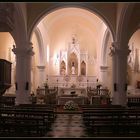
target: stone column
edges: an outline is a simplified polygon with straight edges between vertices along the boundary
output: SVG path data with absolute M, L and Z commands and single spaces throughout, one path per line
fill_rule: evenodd
M 108 70 L 108 66 L 100 66 L 100 70 L 101 78 L 101 82 L 105 88 L 106 87 L 108 86 L 108 79 L 107 74 Z
M 15 84 L 14 86 L 15 82 L 15 70 L 16 66 L 15 68 L 15 62 L 12 62 L 12 66 L 11 79 L 11 83 L 12 87 L 10 89 L 10 93 L 13 93 L 11 94 L 15 93 Z
M 114 99 L 115 101 L 114 97 L 115 98 L 114 96 L 117 94 L 116 91 L 117 93 L 116 88 L 116 81 L 117 83 L 116 78 L 116 72 L 117 64 L 116 57 L 117 56 L 116 53 L 115 49 L 116 51 L 116 46 L 115 41 L 113 44 L 112 42 L 112 47 L 110 49 L 110 54 L 109 54 L 112 58 L 112 86 L 111 93 L 110 97 L 111 95 L 112 104 L 114 104 Z
M 16 57 L 16 84 L 15 82 L 16 88 L 16 99 L 15 104 L 25 104 L 29 103 L 29 97 L 31 90 L 31 58 L 34 53 L 32 50 L 33 46 L 32 48 L 32 43 L 25 43 L 26 47 L 25 48 L 24 46 L 16 48 L 14 45 L 12 51 L 15 53 Z
M 113 85 L 112 100 L 112 104 L 117 105 L 119 105 L 126 106 L 127 100 L 127 92 L 126 94 L 127 88 L 126 89 L 127 85 L 127 81 L 126 79 L 127 73 L 127 57 L 130 52 L 131 51 L 127 49 L 129 48 L 120 48 L 120 44 L 118 42 L 114 42 L 113 41 L 111 50 L 112 58 L 112 67 L 113 65 L 112 72 L 113 76 L 111 77 L 113 77 L 112 81 Z
M 40 86 L 40 87 L 45 83 L 46 77 L 45 70 L 45 66 L 37 66 L 39 73 L 38 86 Z

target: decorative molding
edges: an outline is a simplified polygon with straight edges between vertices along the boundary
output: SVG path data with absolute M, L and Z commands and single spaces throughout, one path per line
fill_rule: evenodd
M 110 47 L 110 51 L 109 55 L 111 56 L 116 55 L 128 56 L 131 51 L 130 49 L 126 48 L 118 48 L 120 47 L 120 43 L 118 42 L 112 42 L 112 47 Z
M 65 77 L 64 75 L 64 79 L 66 82 L 70 81 L 71 77 L 70 79 L 70 76 L 66 75 Z
M 43 70 L 45 69 L 45 66 L 37 66 L 38 69 Z
M 34 54 L 32 44 L 30 41 L 28 46 L 27 44 L 27 47 L 23 48 L 18 48 L 14 45 L 13 44 L 13 49 L 12 50 L 14 53 L 15 54 L 19 56 L 25 56 L 29 55 L 33 56 Z
M 83 76 L 79 75 L 78 77 L 77 75 L 77 80 L 78 82 L 82 82 L 83 80 Z
M 14 20 L 13 19 L 14 15 L 13 17 L 14 13 L 14 9 L 13 4 L 3 3 L 5 4 L 0 4 L 0 27 L 3 27 L 1 28 L 0 29 L 1 33 L 3 31 L 8 31 L 9 32 L 14 29 Z
M 108 68 L 108 66 L 100 66 L 100 69 L 104 71 L 106 71 Z

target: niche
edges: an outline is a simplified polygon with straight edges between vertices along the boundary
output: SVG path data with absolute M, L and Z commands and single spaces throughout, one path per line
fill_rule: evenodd
M 60 65 L 60 75 L 65 75 L 66 73 L 66 65 L 64 61 L 62 61 Z
M 81 75 L 86 75 L 86 64 L 83 60 L 81 63 Z

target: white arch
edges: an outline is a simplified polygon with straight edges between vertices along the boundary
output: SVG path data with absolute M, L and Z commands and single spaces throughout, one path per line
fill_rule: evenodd
M 109 33 L 108 27 L 105 32 L 102 44 L 101 53 L 101 64 L 99 65 L 103 66 L 107 66 L 107 57 L 108 53 L 107 55 L 108 50 L 107 52 L 108 48 L 107 44 L 110 36 L 110 31 Z
M 45 65 L 45 60 L 44 51 L 45 53 L 44 48 L 44 44 L 42 39 L 42 35 L 38 27 L 36 27 L 35 31 L 34 31 L 37 38 L 38 43 L 39 45 L 38 44 L 39 54 L 39 63 L 38 61 L 40 67 L 40 65 Z
M 96 15 L 102 20 L 103 20 L 110 30 L 110 31 L 112 34 L 113 40 L 115 37 L 115 31 L 114 31 L 112 26 L 111 24 L 103 14 L 99 12 L 96 8 L 94 10 L 92 7 L 92 9 L 83 5 L 81 5 L 74 3 L 70 3 L 67 5 L 68 4 L 58 5 L 56 7 L 56 5 L 52 7 L 49 8 L 51 9 L 47 9 L 45 10 L 41 13 L 40 14 L 35 20 L 31 26 L 31 28 L 30 28 L 28 33 L 29 39 L 31 39 L 32 33 L 37 24 L 48 14 L 59 9 L 63 8 L 67 8 L 71 7 L 75 8 L 79 8 L 87 10 L 92 13 Z
M 118 21 L 119 21 L 117 25 L 117 28 L 115 41 L 119 42 L 122 43 L 120 42 L 127 43 L 128 43 L 129 39 L 128 41 L 128 36 L 126 31 L 128 30 L 128 23 L 130 19 L 131 15 L 134 5 L 133 3 L 125 3 L 124 6 L 121 11 Z
M 17 44 L 17 47 L 21 46 L 23 40 L 24 45 L 26 41 L 28 43 L 29 40 L 27 36 L 27 29 L 26 22 L 24 17 L 24 13 L 23 12 L 20 4 L 18 3 L 13 3 L 15 11 L 14 12 L 14 18 L 13 16 L 14 23 L 14 27 L 12 31 L 10 32 L 12 35 L 14 39 L 16 44 Z M 17 41 L 19 40 L 20 42 Z

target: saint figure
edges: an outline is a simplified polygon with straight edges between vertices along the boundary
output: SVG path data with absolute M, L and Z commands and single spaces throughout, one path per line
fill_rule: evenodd
M 72 69 L 71 67 L 72 74 L 75 74 L 75 69 L 74 62 L 72 62 Z

